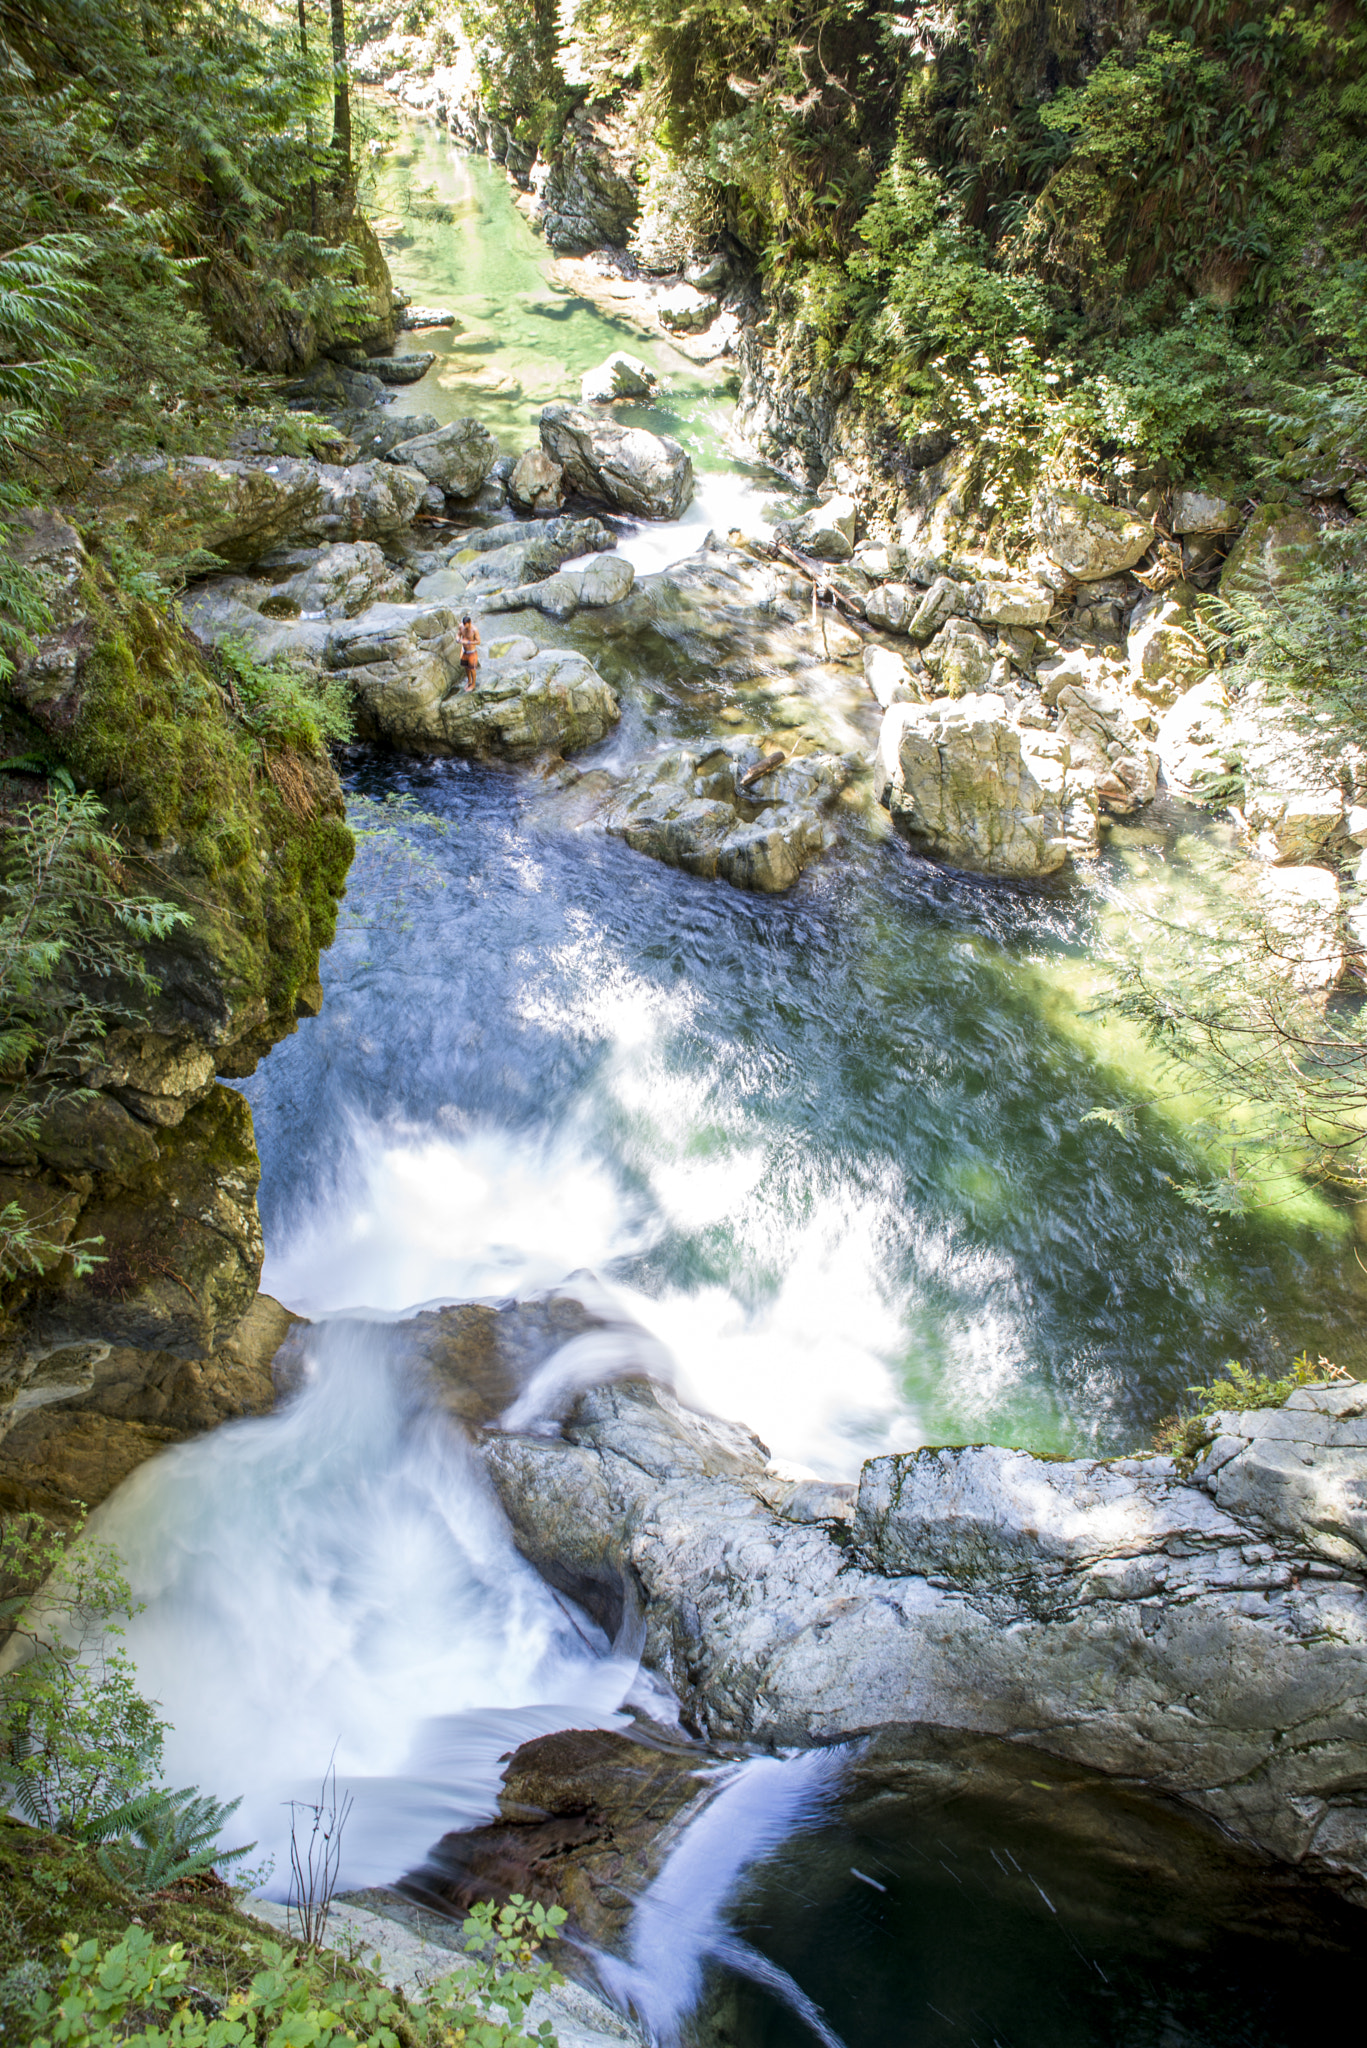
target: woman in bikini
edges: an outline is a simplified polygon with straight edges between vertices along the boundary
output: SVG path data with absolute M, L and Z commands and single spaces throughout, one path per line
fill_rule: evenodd
M 459 640 L 461 648 L 460 662 L 466 678 L 465 687 L 468 692 L 476 687 L 479 658 L 480 635 L 469 614 L 463 617 L 459 630 Z

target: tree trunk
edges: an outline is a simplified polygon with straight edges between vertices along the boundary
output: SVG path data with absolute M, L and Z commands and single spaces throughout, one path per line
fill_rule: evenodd
M 346 49 L 345 8 L 344 0 L 330 0 L 331 33 L 334 79 L 334 120 L 332 147 L 338 159 L 335 180 L 339 187 L 349 183 L 351 174 L 351 119 Z

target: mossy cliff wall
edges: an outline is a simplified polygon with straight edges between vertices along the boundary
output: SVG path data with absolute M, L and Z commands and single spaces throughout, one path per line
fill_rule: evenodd
M 330 941 L 353 848 L 337 776 L 325 753 L 263 746 L 236 712 L 230 678 L 165 608 L 121 588 L 62 517 L 29 514 L 20 548 L 47 588 L 54 628 L 19 666 L 0 703 L 4 756 L 41 756 L 99 795 L 123 850 L 122 887 L 179 905 L 192 921 L 147 953 L 159 989 L 135 1019 L 112 1027 L 80 1078 L 94 1097 L 59 1100 L 31 1141 L 14 1141 L 0 1167 L 0 1200 L 15 1201 L 59 1243 L 99 1236 L 102 1261 L 83 1279 L 65 1256 L 38 1277 L 10 1284 L 8 1349 L 0 1373 L 20 1399 L 57 1345 L 112 1345 L 183 1360 L 210 1358 L 232 1335 L 255 1301 L 263 1252 L 255 1199 L 260 1170 L 247 1103 L 221 1081 L 249 1075 L 262 1054 L 320 1006 L 319 953 Z M 35 785 L 8 777 L 0 801 L 20 803 Z

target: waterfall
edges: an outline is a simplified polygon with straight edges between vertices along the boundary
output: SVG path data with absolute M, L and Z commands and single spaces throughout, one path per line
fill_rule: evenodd
M 290 1800 L 311 1800 L 334 1753 L 339 1790 L 356 1801 L 343 1843 L 342 1887 L 393 1881 L 449 1829 L 475 1825 L 495 1812 L 502 1757 L 524 1741 L 566 1726 L 612 1726 L 638 1675 L 635 1657 L 620 1656 L 588 1617 L 569 1609 L 519 1556 L 475 1453 L 434 1404 L 424 1384 L 393 1363 L 384 1325 L 323 1325 L 312 1334 L 304 1386 L 281 1410 L 171 1449 L 139 1470 L 92 1521 L 92 1534 L 119 1549 L 142 1609 L 127 1631 L 142 1686 L 167 1716 L 166 1780 L 244 1799 L 234 1826 L 276 1860 L 270 1892 L 283 1897 L 288 1874 Z

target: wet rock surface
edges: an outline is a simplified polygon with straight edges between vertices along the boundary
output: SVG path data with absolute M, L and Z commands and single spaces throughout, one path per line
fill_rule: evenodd
M 522 1744 L 509 1761 L 499 1799 L 499 1819 L 482 1827 L 443 1836 L 422 1868 L 406 1875 L 395 1890 L 415 1903 L 455 1918 L 483 1898 L 503 1903 L 514 1892 L 565 1908 L 571 1939 L 610 1949 L 622 1940 L 634 1905 L 689 1819 L 714 1795 L 717 1753 L 644 1726 L 635 1734 L 610 1730 L 567 1730 Z

